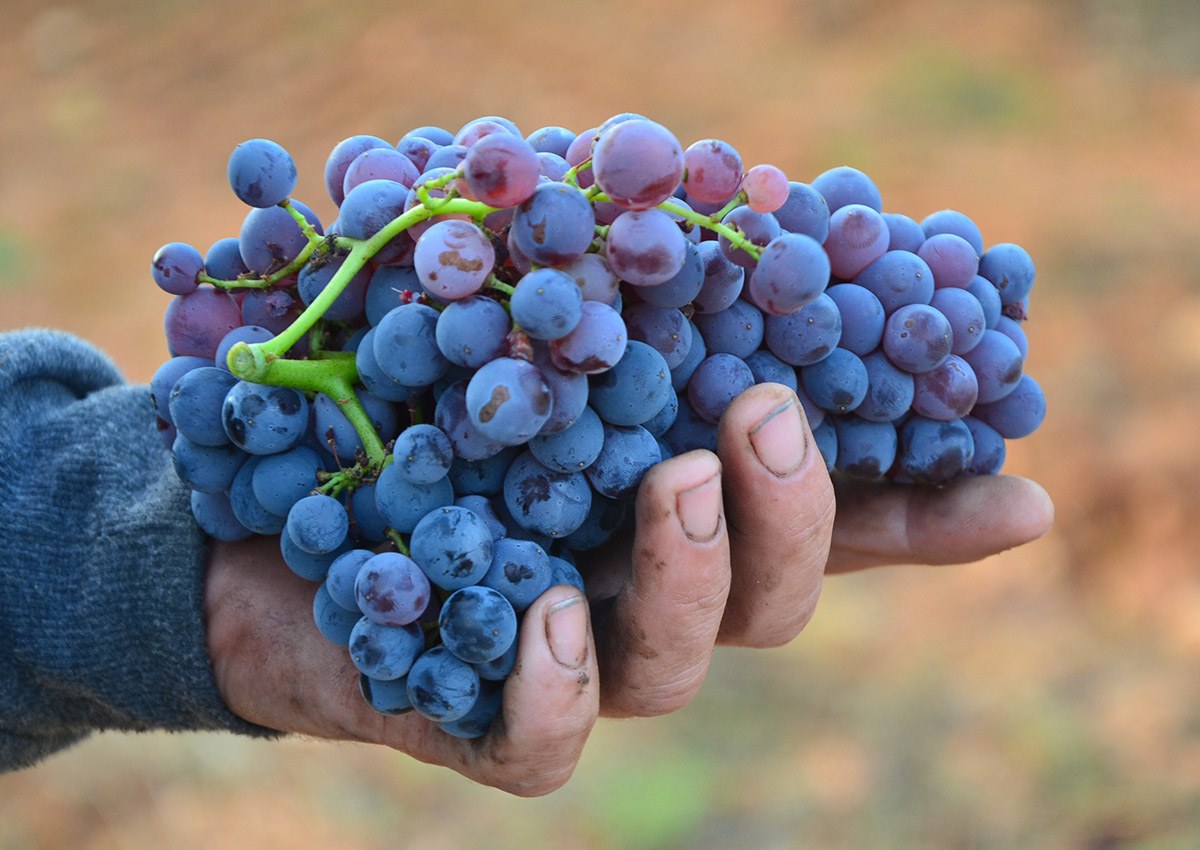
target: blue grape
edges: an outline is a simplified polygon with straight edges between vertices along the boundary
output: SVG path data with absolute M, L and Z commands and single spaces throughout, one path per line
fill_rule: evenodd
M 764 314 L 755 305 L 743 300 L 737 300 L 726 309 L 718 313 L 696 314 L 692 320 L 703 336 L 708 355 L 726 353 L 744 359 L 761 346 L 765 331 Z
M 475 369 L 507 353 L 507 338 L 513 324 L 508 313 L 499 302 L 481 295 L 474 295 L 449 303 L 436 320 L 435 338 L 438 349 L 453 364 Z
M 249 455 L 229 443 L 219 446 L 205 446 L 194 443 L 180 432 L 172 443 L 172 462 L 179 479 L 191 489 L 207 493 L 215 493 L 228 490 L 238 470 Z
M 842 417 L 835 417 L 833 421 L 837 436 L 837 446 L 835 468 L 851 477 L 869 480 L 882 479 L 894 464 L 898 445 L 896 428 L 889 422 L 871 422 L 854 415 Z
M 1028 435 L 1038 428 L 1046 415 L 1046 400 L 1040 385 L 1027 374 L 1022 376 L 1013 390 L 998 401 L 977 404 L 972 410 L 971 415 L 995 429 L 1004 439 L 1017 439 Z
M 701 242 L 697 249 L 704 264 L 704 280 L 700 292 L 693 298 L 693 305 L 697 314 L 710 313 L 718 313 L 726 309 L 738 299 L 745 282 L 745 268 L 731 261 L 716 241 Z
M 889 316 L 885 328 L 882 347 L 891 361 L 899 367 L 914 374 L 934 369 L 949 357 L 953 346 L 952 329 L 946 317 L 930 305 L 910 304 L 899 308 Z
M 691 405 L 686 396 L 679 396 L 678 401 L 678 409 L 675 421 L 662 437 L 675 454 L 681 454 L 698 448 L 702 448 L 715 452 L 717 448 L 717 426 L 700 416 Z
M 843 283 L 829 288 L 826 292 L 836 305 L 842 320 L 842 333 L 837 345 L 860 356 L 864 356 L 875 350 L 881 342 L 886 319 L 883 307 L 879 300 L 869 289 L 853 283 Z
M 407 385 L 383 371 L 378 362 L 375 352 L 375 329 L 371 328 L 362 338 L 355 352 L 355 364 L 359 380 L 369 392 L 381 399 L 392 402 L 406 402 L 414 400 L 423 388 Z
M 412 712 L 413 707 L 408 695 L 407 677 L 403 676 L 393 680 L 384 680 L 374 679 L 364 674 L 360 674 L 359 681 L 360 691 L 365 701 L 377 712 L 390 716 L 399 716 Z
M 500 658 L 513 644 L 517 638 L 518 618 L 511 603 L 497 590 L 485 586 L 475 585 L 456 590 L 443 603 L 438 619 L 439 633 L 444 646 L 460 659 L 472 664 L 482 664 Z
M 271 386 L 239 381 L 226 394 L 222 409 L 222 419 L 225 432 L 233 443 L 251 454 L 262 455 L 278 453 L 292 448 L 302 439 L 307 429 L 309 417 L 309 404 L 303 394 L 292 388 Z
M 503 491 L 505 504 L 511 516 L 523 529 L 555 538 L 570 534 L 585 520 L 590 506 L 592 493 L 584 474 L 577 471 L 563 472 L 551 469 L 541 464 L 531 452 L 527 451 L 515 459 L 506 474 Z
M 985 327 L 989 329 L 995 329 L 1002 316 L 1002 305 L 999 293 L 995 286 L 985 278 L 977 275 L 966 290 L 971 294 L 975 296 L 983 309 L 985 320 Z
M 521 278 L 516 285 L 510 299 L 510 305 L 513 321 L 532 338 L 543 340 L 557 339 L 569 333 L 578 323 L 582 314 L 583 295 L 574 279 L 565 273 L 551 268 L 542 268 L 530 272 Z
M 553 400 L 547 383 L 541 372 L 529 362 L 505 356 L 487 363 L 472 376 L 466 387 L 465 404 L 472 423 L 485 437 L 505 445 L 518 445 L 535 436 L 549 417 Z
M 329 594 L 326 584 L 321 583 L 314 594 L 313 614 L 318 630 L 327 640 L 339 646 L 348 647 L 354 627 L 362 616 L 357 610 L 348 610 L 337 603 Z
M 412 263 L 425 290 L 441 300 L 451 302 L 477 293 L 491 273 L 495 262 L 495 252 L 490 240 L 482 230 L 472 222 L 453 219 L 446 219 L 435 222 L 418 237 Z
M 788 232 L 807 235 L 822 245 L 828 234 L 831 211 L 825 198 L 811 185 L 790 180 L 788 197 L 783 206 L 775 210 L 773 214 L 783 230 Z
M 171 356 L 195 356 L 213 360 L 218 346 L 225 335 L 242 324 L 240 310 L 236 302 L 226 293 L 211 287 L 204 287 L 186 295 L 179 295 L 172 299 L 164 314 L 164 331 Z
M 756 212 L 745 205 L 737 206 L 724 217 L 723 223 L 738 230 L 750 243 L 760 248 L 764 248 L 773 240 L 781 235 L 782 229 L 773 214 Z M 720 249 L 731 262 L 747 270 L 753 270 L 758 263 L 749 253 L 733 246 L 726 236 L 720 235 L 717 240 Z
M 933 213 L 925 217 L 920 224 L 926 238 L 941 234 L 953 234 L 963 239 L 969 243 L 978 257 L 984 253 L 984 243 L 980 229 L 971 219 L 961 212 L 949 209 L 945 209 Z
M 579 472 L 591 465 L 599 454 L 603 445 L 604 435 L 602 420 L 591 407 L 585 407 L 578 419 L 569 427 L 556 433 L 543 436 L 536 436 L 529 441 L 528 448 L 541 463 L 548 468 L 560 472 Z
M 325 554 L 338 548 L 346 539 L 349 528 L 349 520 L 344 507 L 337 499 L 323 494 L 314 494 L 303 498 L 293 504 L 287 516 L 287 528 L 289 536 L 298 547 L 311 554 Z
M 370 268 L 365 266 L 354 274 L 323 314 L 323 318 L 332 321 L 359 322 L 364 312 L 366 292 L 371 278 Z M 311 305 L 322 293 L 344 264 L 346 257 L 325 257 L 319 262 L 307 262 L 299 273 L 297 291 L 305 305 Z
M 538 186 L 530 198 L 519 205 L 514 216 L 511 233 L 516 245 L 529 260 L 541 266 L 560 266 L 570 262 L 584 253 L 590 246 L 595 235 L 595 219 L 591 204 L 578 188 L 564 183 L 546 183 Z
M 391 528 L 402 533 L 411 533 L 421 519 L 428 513 L 437 508 L 452 504 L 454 496 L 453 488 L 446 477 L 430 484 L 419 484 L 406 481 L 394 464 L 390 464 L 379 474 L 375 487 L 375 497 L 378 511 Z
M 838 449 L 838 442 L 837 431 L 833 421 L 833 417 L 826 417 L 819 425 L 812 429 L 815 443 L 828 471 L 832 472 L 835 467 Z
M 615 425 L 639 425 L 649 420 L 663 407 L 671 389 L 669 368 L 666 361 L 658 350 L 642 342 L 630 340 L 623 356 L 612 368 L 592 378 L 589 393 L 590 404 L 603 420 Z
M 238 381 L 228 372 L 212 365 L 188 370 L 177 381 L 170 391 L 168 408 L 170 414 L 169 421 L 192 442 L 202 446 L 219 446 L 228 444 L 230 440 L 222 421 L 222 408 L 227 395 Z
M 508 535 L 507 528 L 494 508 L 491 501 L 486 495 L 471 494 L 456 497 L 454 506 L 463 508 L 472 512 L 483 521 L 491 535 L 493 542 Z
M 457 458 L 470 461 L 479 461 L 496 455 L 504 449 L 504 445 L 485 436 L 473 423 L 466 407 L 467 381 L 459 381 L 449 387 L 438 396 L 435 408 L 435 424 L 449 437 Z
M 199 285 L 198 276 L 205 271 L 204 259 L 196 248 L 186 243 L 173 242 L 159 248 L 152 261 L 152 276 L 156 284 L 165 292 L 175 295 L 186 295 L 196 291 Z
M 621 316 L 627 330 L 628 338 L 651 346 L 661 354 L 669 368 L 674 368 L 685 360 L 695 339 L 692 326 L 682 311 L 676 308 L 659 307 L 649 303 L 638 303 L 630 306 L 622 312 Z
M 1006 335 L 997 330 L 985 330 L 978 344 L 962 356 L 977 378 L 978 395 L 977 402 L 986 404 L 1000 400 L 1015 389 L 1023 374 L 1023 361 L 1017 345 Z
M 500 447 L 495 454 L 478 460 L 469 460 L 457 454 L 452 463 L 449 478 L 456 493 L 460 495 L 477 494 L 492 496 L 499 494 L 503 484 L 503 479 L 508 467 L 519 452 L 517 447 Z
M 576 138 L 576 134 L 568 129 L 560 126 L 544 126 L 527 135 L 526 140 L 536 151 L 554 154 L 564 158 L 570 145 Z
M 880 191 L 872 179 L 863 172 L 850 166 L 839 166 L 825 171 L 812 181 L 812 188 L 821 194 L 827 202 L 831 213 L 848 205 L 854 204 L 863 205 L 877 212 L 882 211 L 882 200 Z
M 1035 268 L 1032 260 L 1027 251 L 1020 246 L 1010 243 L 1000 243 L 990 247 L 982 256 L 979 263 L 979 275 L 990 281 L 998 290 L 1003 304 L 1007 306 L 1019 303 L 1029 295 L 1035 280 Z
M 911 304 L 929 304 L 935 288 L 932 273 L 925 261 L 915 254 L 905 251 L 888 251 L 857 275 L 852 281 L 871 291 L 880 301 L 886 313 L 890 315 L 901 307 Z
M 473 739 L 486 735 L 492 723 L 501 710 L 503 689 L 497 682 L 481 681 L 480 691 L 470 710 L 464 715 L 453 720 L 443 721 L 438 724 L 439 729 L 448 734 L 458 738 Z
M 673 425 L 679 411 L 679 398 L 674 388 L 668 387 L 669 393 L 667 400 L 655 415 L 641 425 L 648 431 L 657 438 L 662 437 Z
M 823 293 L 812 302 L 790 316 L 767 316 L 764 327 L 764 340 L 768 349 L 782 361 L 794 366 L 804 366 L 813 364 L 828 356 L 838 346 L 843 330 L 841 316 L 836 304 L 827 293 Z
M 363 562 L 356 576 L 354 584 L 356 607 L 367 618 L 384 626 L 403 626 L 417 621 L 429 604 L 432 592 L 429 579 L 412 558 L 398 552 L 383 552 Z
M 414 623 L 398 626 L 383 625 L 364 616 L 354 626 L 348 644 L 351 660 L 360 672 L 374 679 L 383 680 L 394 680 L 409 674 L 425 647 L 425 638 L 421 627 Z
M 683 391 L 698 365 L 708 356 L 707 348 L 702 335 L 693 322 L 689 321 L 690 335 L 691 339 L 684 359 L 676 365 L 671 368 L 671 381 L 673 389 L 678 393 Z
M 641 426 L 617 426 L 605 423 L 604 428 L 604 443 L 600 455 L 585 471 L 585 475 L 598 493 L 611 498 L 627 499 L 633 498 L 644 474 L 655 464 L 661 461 L 661 454 L 654 436 Z
M 396 439 L 393 450 L 394 464 L 399 466 L 399 474 L 409 482 L 430 484 L 446 476 L 449 472 L 453 459 L 453 448 L 448 437 L 441 429 L 429 424 L 417 424 L 405 429 Z
M 274 206 L 286 200 L 295 187 L 297 176 L 296 164 L 286 150 L 276 142 L 265 139 L 251 139 L 238 145 L 231 154 L 227 168 L 229 183 L 236 196 L 249 206 L 262 208 Z
M 250 272 L 241 257 L 239 239 L 235 237 L 224 237 L 214 242 L 205 255 L 204 262 L 205 272 L 211 277 L 221 280 L 235 280 Z
M 794 367 L 784 362 L 766 349 L 758 349 L 745 358 L 746 365 L 750 368 L 756 384 L 768 382 L 779 383 L 796 392 L 798 385 L 797 377 Z
M 201 529 L 209 536 L 215 539 L 230 542 L 244 539 L 249 537 L 254 533 L 242 524 L 233 512 L 229 497 L 224 492 L 206 493 L 193 490 L 190 497 L 192 513 Z
M 550 344 L 540 341 L 533 341 L 533 363 L 541 373 L 549 388 L 553 399 L 550 415 L 538 432 L 538 436 L 543 436 L 561 431 L 573 424 L 582 413 L 588 402 L 589 394 L 589 385 L 588 376 L 581 373 L 562 370 L 555 364 Z
M 532 541 L 508 537 L 495 541 L 492 562 L 479 584 L 499 592 L 512 606 L 513 610 L 519 614 L 527 608 L 543 593 L 552 586 L 552 576 L 549 558 L 543 547 Z
M 382 542 L 387 539 L 387 522 L 379 511 L 376 500 L 374 484 L 362 483 L 355 490 L 351 496 L 349 506 L 352 524 L 351 535 L 368 541 Z
M 974 448 L 970 430 L 961 420 L 943 421 L 929 419 L 918 415 L 913 415 L 900 427 L 898 458 L 901 471 L 915 482 L 937 485 L 943 485 L 965 474 L 971 462 Z
M 935 289 L 948 287 L 967 288 L 976 275 L 979 267 L 979 255 L 967 241 L 951 233 L 940 233 L 927 238 L 917 253 L 929 266 L 934 278 Z
M 752 302 L 765 312 L 776 315 L 787 315 L 795 312 L 825 290 L 830 278 L 830 260 L 820 243 L 808 235 L 784 232 L 771 241 L 762 251 L 757 264 L 750 276 L 749 291 Z
M 591 508 L 583 524 L 574 532 L 561 540 L 561 543 L 568 547 L 570 551 L 584 551 L 597 548 L 610 540 L 624 528 L 631 514 L 628 501 L 613 499 L 597 493 L 593 498 Z M 558 583 L 558 574 L 554 569 L 552 561 L 552 582 Z
M 375 328 L 374 353 L 380 369 L 386 374 L 407 386 L 420 387 L 431 385 L 447 373 L 450 364 L 438 347 L 436 339 L 436 327 L 439 315 L 432 307 L 411 302 L 395 308 L 385 315 Z
M 375 269 L 370 278 L 364 300 L 364 310 L 368 323 L 374 328 L 388 312 L 405 302 L 405 293 L 419 294 L 424 291 L 414 269 L 410 266 L 382 265 Z
M 281 269 L 290 264 L 309 243 L 297 222 L 288 211 L 276 206 L 271 207 L 251 209 L 244 219 L 239 234 L 239 251 L 243 262 L 250 271 L 265 275 Z M 319 218 L 303 203 L 293 200 L 292 205 L 319 234 L 323 232 Z
M 753 373 L 743 360 L 727 352 L 709 355 L 697 368 L 688 385 L 688 399 L 693 409 L 704 419 L 715 424 L 735 397 L 754 384 Z
M 906 413 L 911 407 L 914 394 L 914 376 L 892 364 L 883 351 L 876 351 L 861 358 L 868 375 L 868 391 L 854 412 L 863 419 L 875 422 L 892 422 Z
M 319 441 L 339 459 L 345 462 L 353 462 L 359 452 L 365 450 L 360 436 L 337 402 L 323 393 L 316 393 L 313 403 L 313 428 Z M 392 404 L 368 391 L 359 390 L 356 394 L 377 434 L 384 443 L 391 441 L 398 433 L 400 426 L 398 412 Z
M 486 682 L 501 682 L 510 675 L 514 669 L 521 644 L 518 640 L 514 640 L 503 654 L 496 658 L 486 662 L 473 664 L 474 668 L 482 680 Z
M 836 413 L 845 413 L 855 410 L 864 399 L 868 390 L 868 374 L 865 366 L 859 357 L 847 349 L 837 348 L 826 358 L 800 369 L 800 381 L 805 391 L 815 404 L 825 410 Z
M 1006 458 L 1006 443 L 1004 437 L 993 427 L 972 416 L 965 416 L 962 421 L 967 425 L 972 437 L 974 452 L 966 471 L 967 475 L 977 475 L 998 474 L 1003 466 Z
M 903 251 L 916 254 L 926 237 L 922 226 L 912 218 L 902 214 L 884 212 L 883 217 L 889 229 L 889 251 Z
M 487 524 L 479 515 L 464 507 L 447 505 L 428 512 L 414 527 L 410 542 L 411 557 L 432 583 L 445 590 L 455 590 L 477 583 L 485 574 L 493 559 L 494 547 L 493 535 Z
M 952 331 L 952 354 L 962 355 L 974 348 L 982 338 L 986 327 L 986 318 L 983 306 L 969 290 L 960 288 L 945 288 L 936 290 L 929 304 L 943 314 L 950 323 Z
M 360 617 L 363 613 L 359 607 L 355 587 L 356 580 L 363 565 L 377 554 L 367 549 L 350 549 L 336 556 L 329 564 L 323 585 L 333 601 L 346 610 L 359 612 Z
M 280 535 L 280 548 L 282 557 L 289 568 L 297 575 L 309 581 L 324 581 L 331 566 L 338 557 L 352 549 L 351 543 L 347 540 L 342 545 L 330 552 L 322 554 L 309 553 L 298 547 L 286 531 Z
M 278 534 L 284 529 L 286 518 L 270 511 L 255 497 L 252 487 L 252 476 L 262 457 L 253 456 L 247 458 L 234 477 L 229 489 L 230 504 L 234 514 L 243 525 L 259 534 Z
M 436 145 L 443 146 L 453 144 L 454 137 L 453 133 L 441 127 L 432 125 L 425 125 L 408 131 L 404 137 L 405 139 L 416 136 L 432 141 Z
M 166 360 L 156 371 L 150 381 L 151 399 L 159 418 L 171 422 L 169 409 L 170 397 L 176 383 L 188 372 L 201 367 L 213 367 L 213 362 L 208 358 L 189 356 L 176 356 Z
M 886 223 L 875 209 L 859 204 L 850 204 L 834 210 L 830 220 L 830 231 L 824 246 L 829 257 L 832 273 L 845 280 L 852 280 L 871 264 L 887 253 L 890 237 Z
M 408 673 L 408 688 L 410 701 L 417 713 L 440 724 L 459 719 L 469 712 L 477 700 L 480 688 L 480 681 L 478 675 L 471 665 L 457 658 L 446 647 L 435 647 L 421 654 Z

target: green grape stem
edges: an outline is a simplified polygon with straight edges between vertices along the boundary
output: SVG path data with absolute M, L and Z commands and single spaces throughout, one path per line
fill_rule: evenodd
M 708 216 L 691 210 L 671 201 L 665 201 L 657 205 L 659 209 L 680 217 L 692 223 L 709 229 L 727 238 L 732 246 L 745 252 L 757 261 L 761 256 L 762 248 L 754 243 L 740 230 L 725 224 L 717 216 L 723 217 L 732 207 L 719 211 L 718 215 Z

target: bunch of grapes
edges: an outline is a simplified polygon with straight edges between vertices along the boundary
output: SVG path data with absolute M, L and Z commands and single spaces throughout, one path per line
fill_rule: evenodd
M 174 297 L 164 319 L 170 357 L 151 380 L 160 426 L 201 528 L 216 539 L 276 534 L 289 568 L 315 583 L 314 619 L 324 637 L 349 649 L 366 700 L 381 713 L 419 712 L 455 736 L 482 736 L 499 708 L 503 681 L 513 668 L 522 613 L 556 583 L 585 588 L 574 554 L 600 546 L 625 528 L 642 475 L 665 457 L 716 444 L 717 422 L 735 396 L 759 381 L 784 383 L 798 394 L 827 466 L 837 474 L 900 484 L 943 485 L 963 476 L 998 472 L 1007 441 L 1033 432 L 1045 413 L 1043 392 L 1023 370 L 1028 345 L 1022 330 L 1035 270 L 1027 252 L 1007 242 L 988 247 L 968 216 L 946 209 L 921 220 L 883 211 L 879 190 L 862 171 L 840 166 L 800 184 L 770 164 L 746 168 L 735 147 L 711 138 L 683 147 L 666 127 L 636 114 L 621 114 L 579 135 L 552 125 L 525 136 L 500 116 L 475 119 L 454 134 L 437 127 L 415 128 L 394 145 L 375 136 L 352 136 L 333 147 L 323 175 L 338 216 L 324 228 L 313 211 L 293 198 L 296 164 L 278 143 L 257 138 L 237 146 L 228 162 L 229 185 L 250 208 L 238 236 L 221 239 L 204 255 L 185 242 L 164 245 L 153 258 L 153 279 Z

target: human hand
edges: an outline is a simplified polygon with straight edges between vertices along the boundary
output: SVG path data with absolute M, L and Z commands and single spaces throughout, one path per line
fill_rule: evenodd
M 287 732 L 386 745 L 522 796 L 548 793 L 568 780 L 598 715 L 645 716 L 672 712 L 689 701 L 702 684 L 715 645 L 774 646 L 793 640 L 812 616 L 825 573 L 893 563 L 949 563 L 976 559 L 1041 536 L 1052 522 L 1052 507 L 1043 490 L 1032 482 L 1005 476 L 965 480 L 944 490 L 856 485 L 838 487 L 836 522 L 834 490 L 793 394 L 778 385 L 762 384 L 742 393 L 722 419 L 718 454 L 693 451 L 658 465 L 647 474 L 637 500 L 637 528 L 632 541 L 618 541 L 579 564 L 588 581 L 591 606 L 573 589 L 558 586 L 546 592 L 524 615 L 518 664 L 506 684 L 502 711 L 485 737 L 473 741 L 451 737 L 415 714 L 389 718 L 372 710 L 358 694 L 358 674 L 344 649 L 327 642 L 311 623 L 312 584 L 290 573 L 271 539 L 214 545 L 207 581 L 208 641 L 218 687 L 229 708 L 246 720 Z

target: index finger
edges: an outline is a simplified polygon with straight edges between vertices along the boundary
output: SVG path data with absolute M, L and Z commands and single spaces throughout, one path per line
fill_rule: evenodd
M 1036 539 L 1048 533 L 1054 521 L 1054 506 L 1047 492 L 1034 481 L 1011 475 L 991 475 L 965 478 L 941 488 L 855 482 L 840 477 L 834 481 L 838 508 L 833 533 L 833 546 L 826 572 L 846 572 L 890 564 L 954 564 L 975 561 Z

